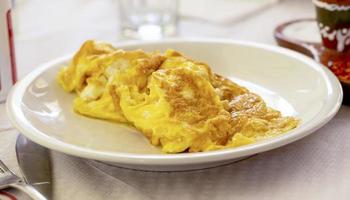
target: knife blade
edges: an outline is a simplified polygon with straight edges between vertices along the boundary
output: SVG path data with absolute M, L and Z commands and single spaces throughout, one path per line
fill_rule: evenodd
M 51 166 L 51 158 L 49 150 L 31 141 L 25 137 L 21 134 L 17 137 L 16 146 L 16 152 L 18 163 L 25 181 L 29 185 L 32 187 L 47 199 L 52 199 L 52 189 Z

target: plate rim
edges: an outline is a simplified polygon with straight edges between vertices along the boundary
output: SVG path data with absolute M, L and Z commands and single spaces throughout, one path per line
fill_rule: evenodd
M 275 137 L 268 140 L 239 147 L 206 152 L 175 154 L 151 154 L 129 153 L 107 151 L 95 150 L 70 144 L 48 136 L 35 128 L 27 121 L 26 121 L 20 106 L 23 95 L 30 83 L 43 72 L 52 66 L 70 59 L 73 54 L 64 56 L 43 64 L 20 80 L 12 89 L 7 99 L 6 106 L 7 114 L 11 123 L 22 133 L 31 140 L 41 145 L 53 150 L 80 157 L 96 160 L 119 163 L 130 165 L 155 165 L 159 166 L 172 165 L 198 164 L 233 159 L 258 153 L 274 149 L 293 142 L 306 136 L 312 133 L 327 123 L 338 111 L 341 105 L 343 94 L 340 83 L 333 73 L 329 70 L 310 58 L 297 52 L 287 49 L 271 45 L 245 41 L 226 39 L 188 38 L 175 38 L 156 41 L 132 41 L 117 43 L 116 45 L 122 48 L 128 46 L 167 43 L 192 43 L 222 43 L 246 46 L 265 50 L 293 58 L 303 62 L 309 67 L 311 67 L 321 74 L 325 80 L 328 93 L 332 91 L 334 95 L 328 94 L 325 105 L 319 111 L 320 117 L 315 121 L 311 122 L 280 136 Z

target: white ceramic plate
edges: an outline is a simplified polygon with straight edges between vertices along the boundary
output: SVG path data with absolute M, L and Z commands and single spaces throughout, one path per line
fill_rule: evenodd
M 341 105 L 342 95 L 342 89 L 337 79 L 331 72 L 307 57 L 295 52 L 277 47 L 245 42 L 226 40 L 192 40 L 175 39 L 155 42 L 138 42 L 121 44 L 116 46 L 126 49 L 163 50 L 170 48 L 178 50 L 195 59 L 206 62 L 212 67 L 213 71 L 228 77 L 262 96 L 272 107 L 282 111 L 286 115 L 292 115 L 301 119 L 300 127 L 281 136 L 242 147 L 201 153 L 186 153 L 173 155 L 167 154 L 162 154 L 158 148 L 154 147 L 139 133 L 134 129 L 115 123 L 80 116 L 72 111 L 72 101 L 75 95 L 64 92 L 55 81 L 56 73 L 62 65 L 68 63 L 72 56 L 63 57 L 41 66 L 16 84 L 8 98 L 7 105 L 9 118 L 15 127 L 30 139 L 50 149 L 85 158 L 107 162 L 114 165 L 143 170 L 183 170 L 204 168 L 218 165 L 279 147 L 297 140 L 313 132 L 321 127 L 335 115 Z

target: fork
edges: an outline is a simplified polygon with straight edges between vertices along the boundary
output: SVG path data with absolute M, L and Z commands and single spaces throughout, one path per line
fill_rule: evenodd
M 0 190 L 3 189 L 11 187 L 14 188 L 18 189 L 30 196 L 32 199 L 39 200 L 48 200 L 31 186 L 25 183 L 25 181 L 19 177 L 14 173 L 0 160 Z
M 12 185 L 16 183 L 19 183 L 23 180 L 16 175 L 0 160 L 0 189 L 9 188 L 7 187 L 12 187 Z

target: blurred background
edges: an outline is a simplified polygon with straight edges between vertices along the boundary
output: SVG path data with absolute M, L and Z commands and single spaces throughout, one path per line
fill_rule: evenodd
M 13 12 L 13 22 L 15 38 L 16 53 L 19 79 L 40 64 L 63 55 L 76 51 L 83 42 L 88 39 L 102 40 L 114 43 L 127 39 L 121 33 L 120 10 L 118 0 L 45 0 L 16 0 Z M 300 17 L 315 17 L 314 9 L 311 0 L 178 0 L 177 20 L 178 19 L 176 34 L 172 37 L 209 37 L 239 39 L 274 44 L 273 31 L 275 27 L 283 22 Z M 129 11 L 124 9 L 127 15 Z

